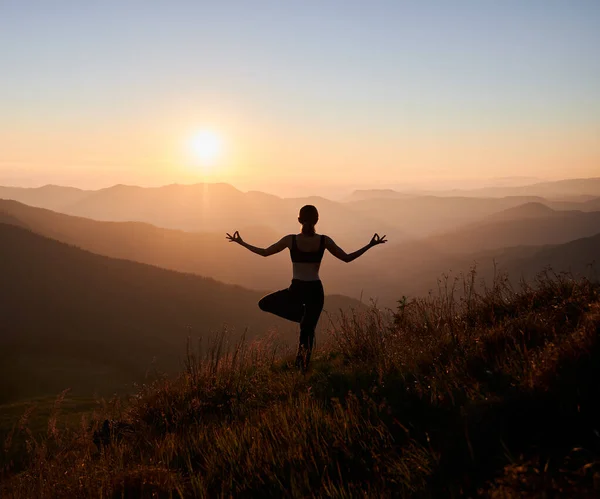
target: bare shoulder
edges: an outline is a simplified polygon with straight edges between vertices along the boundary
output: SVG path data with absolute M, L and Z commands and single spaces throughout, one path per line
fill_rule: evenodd
M 326 247 L 336 246 L 335 245 L 335 243 L 332 238 L 327 235 L 323 234 L 322 237 L 324 238 Z
M 291 246 L 294 235 L 292 234 L 288 234 L 283 237 L 281 241 L 284 243 L 285 243 L 286 247 L 290 248 Z

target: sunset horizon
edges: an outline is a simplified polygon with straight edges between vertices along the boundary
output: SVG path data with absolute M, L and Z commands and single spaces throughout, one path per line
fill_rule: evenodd
M 36 9 L 27 9 L 28 2 L 9 2 L 0 7 L 0 43 L 7 49 L 0 58 L 0 96 L 4 110 L 0 119 L 0 185 L 60 184 L 97 188 L 115 184 L 158 185 L 204 181 L 233 183 L 253 190 L 268 182 L 290 193 L 299 185 L 319 191 L 319 186 L 352 185 L 453 184 L 456 179 L 469 183 L 494 178 L 521 176 L 549 180 L 595 177 L 600 170 L 600 66 L 593 54 L 600 41 L 594 21 L 600 14 L 600 6 L 585 1 L 575 10 L 555 2 L 507 3 L 495 5 L 378 2 L 365 11 L 356 4 L 333 2 L 326 5 L 285 6 L 265 0 L 258 8 L 242 2 L 224 2 L 221 6 L 184 1 L 155 5 L 110 2 L 73 6 L 36 2 Z M 206 133 L 218 151 L 193 152 L 189 142 L 196 133 Z

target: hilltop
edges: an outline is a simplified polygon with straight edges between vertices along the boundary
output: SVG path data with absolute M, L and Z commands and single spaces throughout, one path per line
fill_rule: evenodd
M 58 401 L 44 436 L 10 433 L 4 463 L 13 462 L 5 470 L 0 492 L 5 498 L 36 497 L 51 489 L 55 497 L 87 497 L 100 489 L 107 496 L 252 497 L 444 497 L 449 496 L 538 497 L 542 494 L 569 497 L 593 497 L 600 454 L 595 428 L 600 414 L 600 342 L 600 305 L 597 285 L 563 276 L 552 278 L 541 276 L 536 285 L 514 292 L 500 278 L 483 296 L 469 291 L 466 300 L 456 301 L 451 294 L 403 303 L 392 315 L 376 309 L 348 317 L 333 329 L 326 345 L 319 348 L 307 377 L 293 371 L 290 358 L 278 356 L 269 344 L 244 344 L 228 350 L 217 340 L 202 356 L 190 355 L 182 375 L 144 386 L 134 397 L 110 405 L 93 416 L 92 424 L 58 428 Z

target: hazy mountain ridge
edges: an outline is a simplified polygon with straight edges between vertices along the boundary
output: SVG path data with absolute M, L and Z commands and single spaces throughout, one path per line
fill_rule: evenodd
M 466 253 L 520 245 L 561 244 L 576 239 L 594 235 L 600 231 L 600 212 L 553 211 L 548 215 L 541 215 L 534 217 L 522 217 L 478 222 L 444 234 L 427 238 L 428 243 L 452 253 Z
M 388 260 L 383 262 L 385 270 L 377 269 L 360 272 L 363 282 L 375 281 L 378 285 L 373 290 L 373 296 L 380 296 L 382 305 L 393 306 L 392 297 L 411 296 L 424 296 L 431 292 L 436 296 L 440 286 L 444 286 L 444 276 L 448 276 L 451 287 L 455 279 L 468 274 L 471 269 L 475 269 L 477 282 L 490 286 L 498 273 L 505 273 L 514 287 L 518 287 L 522 278 L 531 282 L 539 272 L 549 269 L 553 272 L 569 272 L 576 276 L 581 276 L 598 281 L 600 274 L 598 267 L 598 255 L 600 255 L 600 228 L 594 236 L 576 239 L 563 244 L 528 246 L 521 245 L 461 254 L 441 254 L 431 250 L 422 249 L 418 257 L 413 254 L 411 259 L 402 262 L 402 257 L 396 257 L 394 261 Z M 349 293 L 354 292 L 353 285 L 358 283 L 349 283 L 345 286 Z
M 600 213 L 566 212 L 549 212 L 551 216 L 525 217 L 519 207 L 508 211 L 508 219 L 489 219 L 432 237 L 403 243 L 392 240 L 384 246 L 376 248 L 349 266 L 326 254 L 321 272 L 327 291 L 349 295 L 367 301 L 372 297 L 380 299 L 383 304 L 389 304 L 403 294 L 423 294 L 435 287 L 438 276 L 447 271 L 467 271 L 474 261 L 479 261 L 483 273 L 487 273 L 496 255 L 501 256 L 506 254 L 505 248 L 528 245 L 533 247 L 566 242 L 600 233 Z M 100 222 L 30 207 L 11 201 L 0 201 L 0 214 L 5 213 L 39 233 L 83 248 L 93 252 L 116 258 L 123 258 L 166 268 L 208 276 L 233 284 L 240 284 L 253 289 L 277 289 L 287 286 L 291 277 L 291 268 L 287 250 L 266 260 L 226 241 L 222 233 L 187 233 L 182 231 L 163 229 L 142 223 L 120 222 Z M 249 242 L 265 246 L 276 240 L 276 233 L 266 229 L 255 228 L 247 233 Z M 579 261 L 576 254 L 571 256 L 572 263 L 576 265 Z M 530 206 L 524 205 L 525 215 L 529 215 Z M 543 213 L 550 209 L 542 207 Z
M 39 208 L 33 208 L 14 201 L 0 200 L 0 220 L 6 216 L 6 222 L 27 227 L 40 234 L 105 256 L 130 260 L 179 271 L 211 277 L 226 283 L 241 285 L 253 289 L 271 289 L 285 286 L 292 277 L 287 251 L 266 260 L 226 241 L 224 233 L 192 232 L 161 228 L 141 222 L 106 222 L 68 215 Z M 282 235 L 264 227 L 248 227 L 247 231 L 240 227 L 243 234 L 248 234 L 249 240 L 255 244 L 267 246 L 277 240 Z
M 539 248 L 534 255 L 522 258 L 514 257 L 506 263 L 505 267 L 509 274 L 530 279 L 545 268 L 549 268 L 555 271 L 563 271 L 587 277 L 598 283 L 600 276 L 600 233 L 593 236 L 582 238 L 559 245 L 551 245 Z
M 554 215 L 558 212 L 557 211 L 540 202 L 529 202 L 513 208 L 509 208 L 498 213 L 492 214 L 485 219 L 489 221 L 511 220 L 527 218 L 541 218 Z
M 535 197 L 522 197 L 518 196 L 499 198 L 418 196 L 404 199 L 369 199 L 347 203 L 348 207 L 359 213 L 363 213 L 379 220 L 393 219 L 397 225 L 413 238 L 422 238 L 433 234 L 447 231 L 483 219 L 492 214 L 530 202 L 546 203 L 546 199 Z
M 88 196 L 93 191 L 89 191 L 71 187 L 51 185 L 46 185 L 38 188 L 6 187 L 0 185 L 0 199 L 13 199 L 22 202 L 31 206 L 40 207 L 61 211 L 65 209 Z
M 344 202 L 361 201 L 372 199 L 401 199 L 405 198 L 418 197 L 420 193 L 410 193 L 401 191 L 397 191 L 393 189 L 357 189 L 343 199 Z
M 539 182 L 518 186 L 494 186 L 470 189 L 428 190 L 421 190 L 417 189 L 410 191 L 395 190 L 389 189 L 383 190 L 379 189 L 361 190 L 354 191 L 346 200 L 351 201 L 356 200 L 373 199 L 381 197 L 392 198 L 402 198 L 408 196 L 416 197 L 421 196 L 452 197 L 491 197 L 530 196 L 548 198 L 549 200 L 583 202 L 589 197 L 600 197 L 600 177 L 592 178 L 570 179 L 555 181 Z
M 41 198 L 34 203 L 29 201 L 36 191 L 5 190 L 0 196 L 40 207 L 56 210 L 66 214 L 104 221 L 135 221 L 148 223 L 160 227 L 190 231 L 228 231 L 239 230 L 245 226 L 263 225 L 279 232 L 281 237 L 298 229 L 296 220 L 301 206 L 311 202 L 318 203 L 322 221 L 318 228 L 323 232 L 333 232 L 338 233 L 342 243 L 365 244 L 375 230 L 393 235 L 397 238 L 402 237 L 402 231 L 394 225 L 348 209 L 344 204 L 318 197 L 302 198 L 283 198 L 254 191 L 245 193 L 228 184 L 200 184 L 186 185 L 174 184 L 156 188 L 147 188 L 119 185 L 96 191 L 85 191 L 86 195 L 71 204 L 62 200 Z
M 549 216 L 523 217 L 523 213 L 516 209 L 508 219 L 487 219 L 433 236 L 398 244 L 391 243 L 379 249 L 376 263 L 366 260 L 358 261 L 350 273 L 337 276 L 328 267 L 322 272 L 325 279 L 333 278 L 351 297 L 362 293 L 368 297 L 378 297 L 385 305 L 391 305 L 390 301 L 404 295 L 423 295 L 436 289 L 440 276 L 450 273 L 455 276 L 477 265 L 479 276 L 490 283 L 494 270 L 494 261 L 500 261 L 509 272 L 513 282 L 517 282 L 523 271 L 530 277 L 552 263 L 544 259 L 550 254 L 539 251 L 550 245 L 559 246 L 577 240 L 595 236 L 600 232 L 600 212 L 551 211 Z M 555 271 L 567 270 L 571 268 L 584 269 L 595 257 L 584 250 L 580 253 L 570 252 L 563 258 L 558 260 L 561 264 Z M 518 264 L 513 260 L 520 259 L 523 251 L 527 251 L 531 258 Z M 530 212 L 527 206 L 525 212 Z
M 404 195 L 397 199 L 388 196 L 390 191 L 383 191 L 386 197 L 347 202 L 332 201 L 322 197 L 284 198 L 256 191 L 243 192 L 228 184 L 200 184 L 186 185 L 174 184 L 155 188 L 145 188 L 121 185 L 95 191 L 72 190 L 51 186 L 35 189 L 0 188 L 0 197 L 12 199 L 34 206 L 43 207 L 64 213 L 104 221 L 139 221 L 160 227 L 190 231 L 230 231 L 249 226 L 263 225 L 283 235 L 297 230 L 295 221 L 300 206 L 309 203 L 317 205 L 321 214 L 319 230 L 324 233 L 336 234 L 341 244 L 359 245 L 374 232 L 384 233 L 396 241 L 420 238 L 459 227 L 498 212 L 530 202 L 538 202 L 557 210 L 574 210 L 591 211 L 600 206 L 600 198 L 584 202 L 551 201 L 539 196 L 476 197 L 472 196 Z

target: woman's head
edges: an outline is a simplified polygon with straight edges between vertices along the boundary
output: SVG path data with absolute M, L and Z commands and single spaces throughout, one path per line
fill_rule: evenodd
M 311 205 L 304 205 L 300 210 L 298 220 L 302 225 L 302 233 L 306 234 L 311 235 L 315 233 L 315 226 L 318 221 L 318 212 L 315 206 Z

